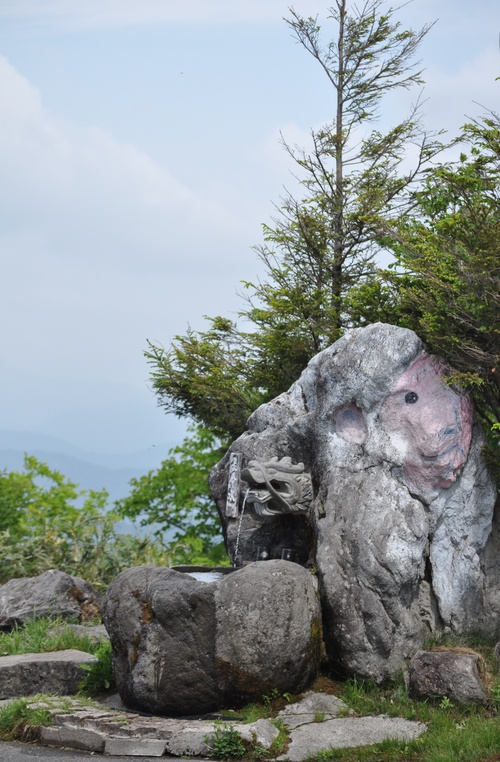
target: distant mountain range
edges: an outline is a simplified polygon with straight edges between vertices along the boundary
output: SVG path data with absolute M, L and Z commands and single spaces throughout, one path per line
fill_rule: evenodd
M 24 453 L 33 455 L 85 489 L 99 490 L 105 488 L 110 493 L 110 502 L 126 496 L 130 491 L 129 483 L 131 478 L 137 478 L 151 470 L 158 468 L 172 447 L 179 443 L 178 441 L 166 442 L 135 453 L 105 454 L 83 450 L 65 440 L 31 431 L 16 431 L 0 430 L 0 470 L 20 470 L 23 466 Z

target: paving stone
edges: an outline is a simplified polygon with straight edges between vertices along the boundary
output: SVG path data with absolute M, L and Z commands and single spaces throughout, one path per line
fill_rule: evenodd
M 208 756 L 206 737 L 212 735 L 216 726 L 213 720 L 193 720 L 143 715 L 89 706 L 71 698 L 48 698 L 42 703 L 52 712 L 56 726 L 42 730 L 46 744 L 96 752 L 100 751 L 113 756 L 138 756 L 149 757 L 167 755 L 188 758 L 196 757 L 196 762 L 203 762 L 202 758 Z M 426 726 L 421 723 L 382 716 L 354 718 L 350 717 L 327 719 L 322 722 L 304 722 L 307 713 L 298 711 L 315 707 L 316 712 L 344 710 L 345 705 L 335 697 L 319 694 L 311 705 L 311 695 L 306 695 L 289 717 L 290 722 L 300 719 L 300 724 L 290 729 L 291 741 L 288 752 L 277 759 L 300 762 L 324 749 L 371 745 L 389 738 L 412 740 L 425 731 Z M 234 722 L 228 722 L 243 738 L 269 748 L 279 731 L 269 720 L 261 719 L 250 725 Z M 29 705 L 40 704 L 38 700 Z
M 206 740 L 207 736 L 212 736 L 214 729 L 214 723 L 206 723 L 203 725 L 185 727 L 173 733 L 167 742 L 166 747 L 167 753 L 176 756 L 202 756 L 209 754 L 209 747 Z
M 350 711 L 345 702 L 333 695 L 329 695 L 317 692 L 308 692 L 297 702 L 289 705 L 278 714 L 277 719 L 281 721 L 291 729 L 307 723 L 317 722 L 319 716 L 323 721 L 333 719 L 340 713 L 347 713 Z
M 260 719 L 249 725 L 243 725 L 239 724 L 234 726 L 235 728 L 242 738 L 248 741 L 255 742 L 267 749 L 269 749 L 279 734 L 278 728 L 266 719 Z
M 157 739 L 132 738 L 118 737 L 108 737 L 105 742 L 104 753 L 108 755 L 119 756 L 119 755 L 128 756 L 155 756 L 160 757 L 164 755 L 166 747 L 166 741 Z
M 41 727 L 40 737 L 40 741 L 43 745 L 66 747 L 93 752 L 102 752 L 105 744 L 105 735 L 90 729 L 60 726 Z
M 277 758 L 278 761 L 285 760 L 292 762 L 299 762 L 325 749 L 355 747 L 376 744 L 388 739 L 412 740 L 420 736 L 427 729 L 424 724 L 397 718 L 391 718 L 380 716 L 371 716 L 356 718 L 351 717 L 330 720 L 320 723 L 315 723 L 299 726 L 291 731 L 291 742 L 286 753 Z

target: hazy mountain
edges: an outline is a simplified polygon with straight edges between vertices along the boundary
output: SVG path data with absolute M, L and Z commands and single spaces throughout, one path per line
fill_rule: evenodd
M 119 453 L 112 455 L 87 451 L 61 439 L 30 431 L 12 431 L 0 430 L 0 470 L 22 470 L 24 453 L 33 455 L 84 488 L 96 490 L 106 488 L 110 494 L 110 501 L 126 496 L 130 490 L 129 482 L 132 477 L 138 477 L 147 472 L 158 467 L 167 456 L 170 448 L 179 442 L 166 443 L 133 453 Z
M 181 442 L 186 430 L 186 424 L 172 415 L 167 415 L 157 406 L 155 397 L 146 384 L 137 386 L 84 379 L 46 377 L 35 372 L 14 367 L 0 360 L 0 374 L 2 390 L 0 401 L 0 425 L 8 438 L 20 435 L 28 437 L 28 448 L 37 444 L 33 437 L 39 435 L 64 441 L 62 452 L 72 454 L 75 447 L 84 452 L 86 461 L 89 453 L 105 453 L 118 456 L 115 462 L 109 461 L 106 466 L 122 468 L 121 453 L 128 453 L 133 460 L 138 453 L 159 446 L 170 446 Z M 20 449 L 3 438 L 0 447 Z M 149 468 L 150 460 L 147 456 L 139 466 Z M 135 460 L 126 464 L 135 467 Z M 51 441 L 49 451 L 54 447 Z M 59 443 L 55 450 L 61 450 Z
M 33 369 L 29 370 L 13 366 L 0 359 L 0 374 L 3 392 L 0 402 L 0 469 L 17 470 L 22 469 L 24 453 L 33 455 L 86 489 L 108 489 L 112 501 L 129 494 L 129 480 L 158 467 L 172 447 L 181 443 L 186 433 L 186 423 L 171 415 L 167 415 L 157 406 L 155 397 L 145 384 L 137 386 L 125 383 L 115 383 L 76 378 L 49 377 Z

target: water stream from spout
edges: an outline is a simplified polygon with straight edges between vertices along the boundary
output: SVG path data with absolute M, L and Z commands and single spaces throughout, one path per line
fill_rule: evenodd
M 234 555 L 233 558 L 233 567 L 236 567 L 239 548 L 241 531 L 242 527 L 242 522 L 246 505 L 248 495 L 250 491 L 250 487 L 245 492 L 239 521 L 237 531 Z

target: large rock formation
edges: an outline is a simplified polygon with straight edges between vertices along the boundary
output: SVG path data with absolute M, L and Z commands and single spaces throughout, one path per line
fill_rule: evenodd
M 494 631 L 498 624 L 498 544 L 491 533 L 496 491 L 481 456 L 483 433 L 473 418 L 472 402 L 465 393 L 446 383 L 447 368 L 439 359 L 428 355 L 418 337 L 412 331 L 378 323 L 363 329 L 355 329 L 313 359 L 290 390 L 260 408 L 249 418 L 248 428 L 212 472 L 211 485 L 223 523 L 228 554 L 238 564 L 255 559 L 258 546 L 264 546 L 272 558 L 291 549 L 299 563 L 317 566 L 327 651 L 333 666 L 343 672 L 380 680 L 397 673 L 431 633 L 473 630 Z M 235 462 L 241 465 L 241 481 L 235 476 Z
M 170 715 L 192 715 L 258 698 L 276 688 L 282 692 L 300 692 L 317 674 L 321 644 L 321 615 L 313 575 L 296 564 L 283 561 L 253 564 L 208 583 L 172 569 L 147 566 L 121 572 L 109 586 L 102 609 L 103 618 L 113 646 L 113 666 L 118 689 L 125 705 L 154 713 Z

